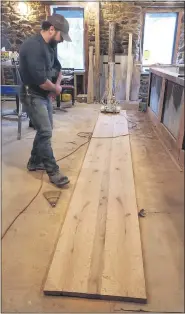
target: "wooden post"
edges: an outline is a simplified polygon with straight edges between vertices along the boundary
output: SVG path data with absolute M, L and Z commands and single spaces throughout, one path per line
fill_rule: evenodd
M 127 70 L 126 89 L 126 101 L 129 101 L 130 97 L 130 90 L 132 74 L 132 33 L 129 33 L 129 37 L 128 52 Z
M 177 60 L 177 55 L 179 43 L 181 31 L 182 21 L 183 12 L 179 12 L 178 15 L 177 30 L 176 36 L 176 40 L 174 49 L 173 62 L 174 64 L 178 63 L 176 62 Z
M 110 72 L 113 68 L 110 69 L 109 61 L 110 62 L 115 62 L 114 44 L 115 38 L 115 22 L 110 22 L 109 25 L 109 39 L 108 56 L 108 74 L 106 80 L 106 88 L 105 90 L 110 92 L 110 88 L 112 88 L 113 87 L 108 85 L 110 85 L 110 81 L 109 76 L 110 76 Z M 110 98 L 109 96 L 111 95 L 106 95 Z
M 93 66 L 93 48 L 91 45 L 89 48 L 89 63 L 88 80 L 88 84 L 87 99 L 87 103 L 93 103 L 94 101 L 94 83 Z
M 109 41 L 108 56 L 108 62 L 115 62 L 115 53 L 114 49 L 115 33 L 115 22 L 110 22 L 109 25 Z
M 85 30 L 84 34 L 85 50 L 85 79 L 84 77 L 85 83 L 84 82 L 85 87 L 84 90 L 84 94 L 87 94 L 88 79 L 88 75 L 89 59 L 89 51 L 88 36 L 88 24 L 86 20 L 85 23 Z
M 96 91 L 95 89 L 96 101 L 99 102 L 100 100 L 100 24 L 99 26 L 100 18 L 100 3 L 98 2 L 93 4 L 96 5 L 96 9 L 95 24 L 95 81 Z

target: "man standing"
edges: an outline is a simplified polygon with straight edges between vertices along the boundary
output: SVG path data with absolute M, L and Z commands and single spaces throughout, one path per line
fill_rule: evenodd
M 37 132 L 33 143 L 33 147 L 27 167 L 29 171 L 46 170 L 50 180 L 54 184 L 58 187 L 61 187 L 69 183 L 69 179 L 61 173 L 54 157 L 51 145 L 52 129 L 53 125 L 52 112 L 53 111 L 49 96 L 50 92 L 60 95 L 62 89 L 60 85 L 62 77 L 60 73 L 55 84 L 52 83 L 52 71 L 54 60 L 51 56 L 51 45 L 55 45 L 63 40 L 72 41 L 68 35 L 69 27 L 68 21 L 62 16 L 58 14 L 53 15 L 48 17 L 48 19 L 42 23 L 42 30 L 39 34 L 27 39 L 21 46 L 19 55 L 20 65 L 20 73 L 23 84 L 21 94 L 21 100 L 24 106 L 25 110 L 28 114 Z

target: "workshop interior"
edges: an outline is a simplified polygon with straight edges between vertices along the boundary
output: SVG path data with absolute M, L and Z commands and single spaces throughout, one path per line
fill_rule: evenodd
M 127 312 L 184 313 L 184 160 L 185 138 L 184 113 L 184 1 L 54 1 L 9 1 L 1 0 L 1 169 L 2 221 L 1 225 L 2 257 L 2 313 L 101 313 Z M 55 14 L 63 16 L 68 21 L 70 41 L 62 41 L 57 44 L 56 57 L 61 67 L 61 93 L 47 91 L 51 102 L 53 122 L 51 144 L 57 164 L 71 182 L 60 189 L 49 180 L 45 170 L 28 171 L 27 166 L 35 136 L 40 129 L 32 122 L 21 97 L 22 78 L 20 71 L 20 49 L 25 40 L 40 33 L 42 23 Z M 55 85 L 58 72 L 51 77 Z

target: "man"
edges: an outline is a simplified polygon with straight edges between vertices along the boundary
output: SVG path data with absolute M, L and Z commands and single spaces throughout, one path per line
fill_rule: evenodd
M 56 14 L 48 17 L 48 19 L 42 23 L 42 29 L 40 33 L 26 40 L 21 46 L 19 55 L 20 65 L 20 73 L 23 84 L 21 94 L 21 99 L 26 110 L 37 132 L 33 143 L 33 147 L 27 167 L 29 171 L 46 170 L 50 180 L 54 184 L 58 187 L 61 187 L 69 183 L 69 179 L 61 173 L 54 157 L 51 142 L 53 122 L 52 117 L 52 107 L 49 96 L 50 93 L 55 93 L 56 95 L 60 95 L 62 87 L 60 85 L 62 77 L 61 71 L 55 84 L 52 81 L 52 70 L 55 58 L 51 55 L 51 47 L 64 40 L 71 41 L 71 40 L 68 34 L 69 29 L 69 25 L 67 21 L 63 16 Z
M 51 79 L 52 83 L 56 84 L 58 78 L 59 83 L 61 83 L 60 80 L 61 74 L 60 72 L 62 68 L 57 56 L 57 44 L 60 43 L 56 41 L 56 42 L 53 41 L 49 43 L 49 47 L 48 47 L 50 51 L 51 57 L 51 64 L 53 65 L 52 68 L 52 72 Z M 48 27 L 49 26 L 47 21 L 46 21 L 42 23 L 42 28 L 47 29 Z M 29 127 L 35 128 L 34 127 L 34 126 L 30 119 L 29 123 Z M 56 99 L 59 98 L 60 100 L 60 94 Z M 53 109 L 53 113 L 55 112 Z M 52 100 L 52 97 L 51 98 Z

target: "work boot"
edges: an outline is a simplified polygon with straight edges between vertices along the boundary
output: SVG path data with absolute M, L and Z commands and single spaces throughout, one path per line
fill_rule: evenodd
M 50 182 L 54 184 L 58 187 L 60 188 L 69 183 L 70 183 L 70 182 L 67 176 L 62 175 L 64 174 L 58 173 L 57 174 L 50 176 L 49 175 Z
M 32 162 L 29 161 L 27 165 L 27 169 L 30 171 L 32 171 L 45 170 L 44 164 L 42 163 L 36 164 Z

